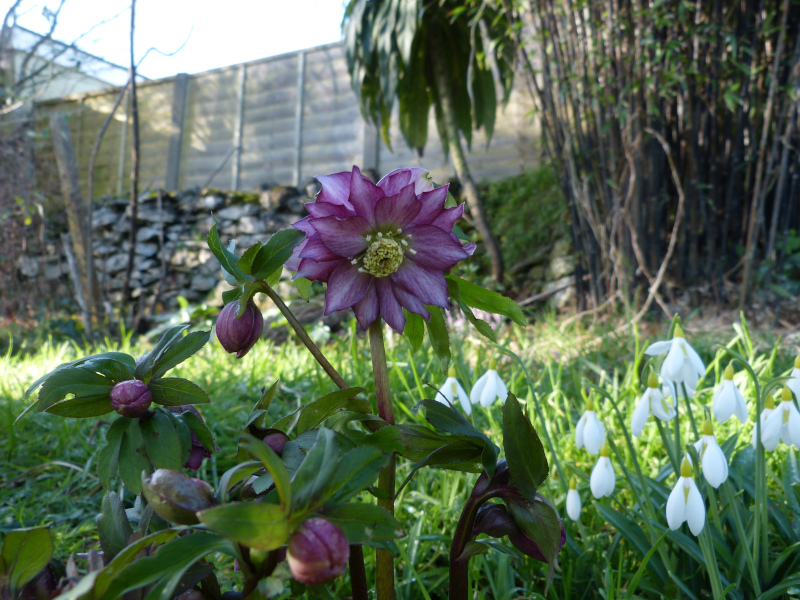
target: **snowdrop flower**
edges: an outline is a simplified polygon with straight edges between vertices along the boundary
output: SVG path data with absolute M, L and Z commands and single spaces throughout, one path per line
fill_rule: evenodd
M 781 395 L 781 404 L 766 418 L 762 432 L 762 443 L 767 450 L 773 450 L 781 439 L 784 443 L 800 448 L 800 414 L 792 399 L 792 391 L 784 385 Z
M 496 370 L 497 365 L 496 360 L 492 358 L 489 365 L 489 370 L 477 380 L 470 393 L 470 399 L 473 405 L 479 403 L 486 408 L 490 406 L 499 398 L 504 404 L 508 395 L 508 389 L 498 374 Z
M 704 422 L 703 435 L 695 444 L 699 456 L 706 481 L 716 489 L 728 478 L 728 467 L 727 460 L 713 433 L 713 428 L 710 421 Z
M 658 379 L 655 373 L 651 373 L 648 378 L 648 387 L 640 399 L 635 409 L 632 417 L 631 428 L 633 435 L 637 437 L 640 436 L 650 414 L 653 414 L 660 419 L 667 422 L 676 416 L 677 412 L 673 404 L 672 399 L 668 400 L 659 388 Z
M 688 343 L 685 338 L 684 333 L 680 325 L 676 324 L 672 340 L 656 342 L 647 348 L 645 354 L 652 356 L 667 354 L 661 368 L 661 376 L 678 385 L 682 383 L 686 385 L 687 393 L 692 396 L 699 380 L 705 373 L 705 366 L 697 353 Z
M 444 404 L 446 399 L 450 404 L 455 404 L 457 399 L 463 410 L 469 416 L 471 413 L 471 406 L 470 401 L 465 391 L 456 378 L 456 373 L 455 368 L 451 366 L 448 372 L 448 376 L 443 385 L 436 395 L 436 400 Z
M 723 380 L 720 386 L 715 393 L 712 404 L 715 417 L 719 423 L 725 423 L 734 413 L 742 424 L 747 421 L 748 413 L 746 402 L 743 396 L 733 381 L 734 372 L 732 366 L 728 365 L 724 371 Z
M 794 362 L 794 367 L 790 374 L 790 378 L 786 381 L 785 385 L 793 392 L 796 398 L 800 399 L 800 355 L 798 355 Z
M 705 523 L 705 507 L 702 497 L 692 476 L 692 467 L 687 457 L 683 459 L 681 466 L 681 476 L 669 497 L 666 506 L 666 517 L 670 529 L 677 530 L 683 522 L 687 521 L 691 532 L 696 536 L 700 535 Z
M 770 445 L 769 447 L 764 444 L 764 439 L 765 425 L 767 418 L 775 411 L 775 403 L 773 395 L 769 394 L 766 399 L 765 403 L 765 407 L 760 416 L 761 431 L 762 439 L 762 445 L 764 445 L 765 449 L 771 451 L 775 449 L 779 441 L 779 437 L 775 437 L 770 441 Z M 758 428 L 756 424 L 753 429 L 752 438 L 752 445 L 754 449 L 757 449 L 757 440 Z
M 612 464 L 610 460 L 610 451 L 607 445 L 603 444 L 598 461 L 592 471 L 590 481 L 590 486 L 593 496 L 597 499 L 611 495 L 615 488 L 615 472 Z
M 605 429 L 594 411 L 592 398 L 588 397 L 586 405 L 586 410 L 577 423 L 575 434 L 577 448 L 580 449 L 585 446 L 590 455 L 594 455 L 598 453 L 605 440 L 606 434 Z
M 570 519 L 577 522 L 580 518 L 580 514 L 582 506 L 580 496 L 576 488 L 576 481 L 574 477 L 570 481 L 569 489 L 566 498 L 566 510 Z

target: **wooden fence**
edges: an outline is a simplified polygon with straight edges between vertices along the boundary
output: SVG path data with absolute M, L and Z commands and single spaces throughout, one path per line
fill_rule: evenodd
M 382 174 L 400 166 L 426 166 L 440 182 L 454 175 L 451 165 L 444 157 L 431 114 L 429 141 L 421 158 L 407 148 L 395 123 L 391 129 L 392 150 L 383 144 L 373 127 L 364 121 L 350 83 L 343 47 L 337 43 L 192 75 L 183 74 L 137 86 L 140 117 L 140 188 L 182 189 L 206 185 L 216 169 L 210 187 L 248 191 L 276 184 L 301 184 L 314 175 L 349 170 L 354 163 Z M 487 148 L 482 132 L 475 133 L 469 158 L 475 177 L 492 179 L 519 173 L 536 165 L 540 156 L 536 142 L 538 129 L 531 116 L 532 103 L 525 90 L 515 90 L 508 105 L 499 112 L 493 139 Z M 45 130 L 51 111 L 61 111 L 67 118 L 72 134 L 84 195 L 87 189 L 89 159 L 100 129 L 119 93 L 119 88 L 96 93 L 77 95 L 36 104 L 36 129 Z M 131 136 L 128 101 L 124 100 L 105 135 L 95 170 L 95 198 L 105 194 L 119 194 L 129 186 Z M 40 169 L 51 161 L 49 145 L 42 143 L 36 160 Z

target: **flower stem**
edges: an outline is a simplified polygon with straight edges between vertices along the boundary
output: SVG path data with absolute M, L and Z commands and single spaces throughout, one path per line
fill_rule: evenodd
M 686 387 L 685 383 L 681 383 L 682 393 L 687 409 L 690 419 L 690 421 L 695 438 L 699 440 L 700 436 L 699 431 L 695 420 L 691 403 Z
M 739 511 L 738 505 L 731 490 L 731 485 L 730 480 L 723 483 L 722 489 L 726 499 L 725 501 L 733 518 L 734 524 L 739 540 L 741 540 L 740 546 L 743 550 L 752 582 L 752 586 L 755 591 L 756 596 L 760 596 L 761 592 L 759 577 L 750 547 L 747 541 L 748 537 L 744 528 Z
M 703 553 L 710 579 L 712 589 L 712 593 L 714 600 L 722 600 L 723 596 L 723 590 L 719 572 L 719 569 L 709 531 L 709 526 L 705 526 L 698 539 Z
M 363 550 L 361 545 L 350 545 L 350 550 L 349 569 L 350 575 L 352 596 L 353 600 L 368 600 L 368 589 L 364 561 Z
M 394 424 L 394 418 L 391 393 L 385 351 L 382 320 L 380 318 L 369 326 L 369 337 L 378 411 L 379 416 L 390 425 Z M 376 555 L 376 563 L 377 575 L 376 587 L 378 600 L 393 600 L 395 596 L 394 583 L 394 564 L 393 555 L 387 551 L 378 549 Z M 392 455 L 387 466 L 380 471 L 378 486 L 385 496 L 377 501 L 379 505 L 394 515 L 395 479 L 395 456 Z

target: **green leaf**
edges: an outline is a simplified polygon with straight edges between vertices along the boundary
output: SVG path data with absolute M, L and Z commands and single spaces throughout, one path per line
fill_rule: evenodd
M 520 404 L 515 396 L 510 393 L 503 408 L 503 424 L 502 422 L 504 452 L 513 481 L 523 496 L 530 501 L 534 501 L 537 489 L 548 476 L 549 468 L 542 444 L 534 428 L 522 410 Z
M 309 300 L 312 289 L 312 285 L 311 281 L 305 278 L 295 278 L 293 280 L 300 296 L 307 301 Z
M 225 291 L 222 294 L 223 305 L 226 305 L 239 299 L 241 295 L 243 290 L 243 286 L 239 286 Z
M 104 488 L 109 489 L 111 481 L 117 472 L 120 449 L 123 435 L 131 423 L 131 419 L 124 417 L 119 417 L 108 429 L 105 436 L 106 444 L 100 451 L 98 456 L 97 473 L 100 480 Z
M 38 398 L 37 411 L 42 412 L 62 400 L 69 394 L 74 394 L 75 398 L 86 397 L 97 397 L 105 395 L 108 400 L 110 410 L 110 399 L 108 395 L 113 387 L 114 383 L 106 377 L 93 371 L 87 370 L 80 367 L 72 367 L 55 372 L 43 382 Z
M 440 361 L 441 368 L 443 373 L 447 372 L 451 358 L 449 334 L 444 320 L 443 311 L 439 306 L 426 306 L 432 316 L 427 324 L 427 328 L 432 347 Z
M 261 242 L 256 242 L 256 244 L 250 247 L 237 262 L 237 266 L 244 272 L 248 274 L 252 274 L 252 263 L 262 246 Z
M 160 378 L 149 383 L 148 386 L 152 393 L 152 397 L 153 401 L 164 406 L 178 406 L 192 404 L 202 404 L 211 402 L 205 391 L 192 382 L 181 378 Z
M 369 487 L 378 478 L 378 471 L 387 465 L 390 457 L 382 452 L 380 448 L 373 446 L 360 446 L 349 451 L 342 456 L 320 496 L 326 500 L 330 498 L 337 502 L 343 502 L 350 499 L 353 495 Z
M 531 502 L 521 497 L 518 501 L 507 502 L 508 508 L 515 522 L 522 532 L 537 543 L 543 555 L 547 560 L 548 564 L 552 564 L 560 548 L 561 532 L 561 522 L 555 510 L 547 503 L 540 501 Z
M 224 247 L 218 235 L 216 223 L 215 223 L 208 235 L 208 245 L 210 249 L 220 263 L 221 267 L 235 279 L 238 284 L 242 284 L 253 280 L 253 278 L 237 266 L 239 259 L 235 254 Z
M 404 313 L 406 318 L 406 323 L 403 332 L 410 342 L 412 353 L 416 353 L 423 343 L 425 326 L 424 323 L 424 319 L 419 315 L 410 312 L 404 309 Z
M 218 504 L 224 503 L 229 489 L 244 479 L 249 477 L 263 468 L 263 464 L 259 461 L 247 461 L 239 464 L 225 472 L 221 478 L 217 487 L 216 496 Z
M 401 454 L 404 458 L 416 462 L 428 460 L 426 464 L 439 466 L 454 470 L 473 472 L 480 472 L 483 467 L 479 464 L 485 447 L 483 441 L 478 442 L 477 438 L 455 435 L 441 435 L 424 426 L 414 425 L 396 425 L 400 433 L 398 440 L 403 446 Z M 433 453 L 446 447 L 446 451 L 437 452 L 434 459 L 428 457 Z
M 519 325 L 526 326 L 528 322 L 522 310 L 516 302 L 498 293 L 479 286 L 453 275 L 449 275 L 445 277 L 450 282 L 454 282 L 458 288 L 461 300 L 468 306 L 492 313 L 506 316 Z
M 292 488 L 289 474 L 284 464 L 274 451 L 261 441 L 249 435 L 243 435 L 241 443 L 243 448 L 261 462 L 273 478 L 282 506 L 287 509 L 292 506 Z
M 173 342 L 179 339 L 182 333 L 188 329 L 189 324 L 183 324 L 168 329 L 161 337 L 152 351 L 140 357 L 135 368 L 135 378 L 148 383 L 153 378 L 154 364 Z
M 274 399 L 280 381 L 278 379 L 270 388 L 265 388 L 261 398 L 257 401 L 252 410 L 245 423 L 244 429 L 246 430 L 251 424 L 261 428 L 265 426 L 264 420 L 270 406 Z
M 114 491 L 106 491 L 102 501 L 102 513 L 96 517 L 96 522 L 100 543 L 104 553 L 105 560 L 109 561 L 126 547 L 133 531 L 127 518 L 124 506 L 119 496 Z
M 297 430 L 298 436 L 308 430 L 316 428 L 337 411 L 345 408 L 357 412 L 369 412 L 370 408 L 369 402 L 365 399 L 355 399 L 350 402 L 353 397 L 362 392 L 364 388 L 348 388 L 330 393 L 302 407 L 297 423 Z
M 5 567 L 4 578 L 12 591 L 10 597 L 16 597 L 16 592 L 35 577 L 48 563 L 53 553 L 54 547 L 49 526 L 14 530 L 7 533 L 4 539 L 0 558 Z
M 252 274 L 254 279 L 259 280 L 265 279 L 271 275 L 278 269 L 282 268 L 285 262 L 291 257 L 293 248 L 301 242 L 305 237 L 305 233 L 293 228 L 288 228 L 279 231 L 272 235 L 266 244 L 262 247 L 253 261 L 252 266 Z
M 131 369 L 135 368 L 135 362 L 133 358 L 126 354 L 118 352 L 108 352 L 81 358 L 67 363 L 61 364 L 52 371 L 42 376 L 29 386 L 24 395 L 24 399 L 28 397 L 44 382 L 52 376 L 59 372 L 72 367 L 80 366 L 96 359 L 107 358 L 115 361 L 121 363 Z
M 473 557 L 476 556 L 487 553 L 491 548 L 480 541 L 469 541 L 466 545 L 463 551 L 458 558 L 459 561 L 467 561 Z
M 190 333 L 183 337 L 175 340 L 157 357 L 152 366 L 152 372 L 151 379 L 159 379 L 168 371 L 184 361 L 193 355 L 198 351 L 208 342 L 210 334 L 210 331 L 197 331 Z
M 462 300 L 458 285 L 455 281 L 448 279 L 448 288 L 450 297 L 457 303 L 469 321 L 478 331 L 482 335 L 491 341 L 496 343 L 496 335 L 494 331 L 488 323 L 480 319 L 476 318 L 469 306 Z
M 152 464 L 156 468 L 163 468 L 175 470 L 180 470 L 183 463 L 180 462 L 181 454 L 181 444 L 179 436 L 173 424 L 172 419 L 163 412 L 156 410 L 152 417 L 141 421 L 141 427 L 148 455 Z
M 332 431 L 322 427 L 317 433 L 316 440 L 295 472 L 292 481 L 293 500 L 292 513 L 300 513 L 326 500 L 320 495 L 332 477 L 340 456 L 340 452 Z
M 205 449 L 212 452 L 216 450 L 214 440 L 211 431 L 202 419 L 198 416 L 190 411 L 186 411 L 177 416 L 178 418 L 183 421 L 189 426 Z
M 324 512 L 324 517 L 341 528 L 351 545 L 362 544 L 376 547 L 385 548 L 384 542 L 402 537 L 406 534 L 399 522 L 387 510 L 374 504 L 354 503 L 338 505 Z
M 212 530 L 227 538 L 249 547 L 264 550 L 274 550 L 280 548 L 287 540 L 291 531 L 291 527 L 285 511 L 281 506 L 274 504 L 247 502 L 223 504 L 198 513 L 199 520 Z
M 83 396 L 61 401 L 46 409 L 46 412 L 60 416 L 72 418 L 84 418 L 100 416 L 109 413 L 113 411 L 108 393 L 95 396 Z
M 141 476 L 142 472 L 150 473 L 150 462 L 146 453 L 146 448 L 139 423 L 137 419 L 133 419 L 123 434 L 119 454 L 119 472 L 123 482 L 130 492 L 137 496 L 141 491 Z

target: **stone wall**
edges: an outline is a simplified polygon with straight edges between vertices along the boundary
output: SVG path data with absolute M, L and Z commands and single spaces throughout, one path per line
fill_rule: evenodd
M 246 248 L 258 241 L 265 242 L 271 234 L 289 226 L 305 214 L 304 203 L 317 192 L 315 180 L 302 193 L 295 187 L 276 187 L 260 194 L 229 194 L 213 190 L 186 190 L 171 194 L 151 194 L 140 202 L 138 210 L 135 257 L 131 279 L 132 296 L 145 304 L 151 302 L 160 284 L 159 301 L 167 311 L 178 307 L 177 297 L 182 296 L 191 302 L 203 301 L 222 281 L 219 263 L 208 248 L 206 240 L 215 219 L 222 243 L 235 238 L 238 247 Z M 129 250 L 130 215 L 128 198 L 104 197 L 95 205 L 93 213 L 95 268 L 104 299 L 116 306 L 120 301 Z M 19 277 L 45 286 L 49 293 L 73 295 L 65 244 L 55 241 L 45 244 L 42 254 L 23 254 L 16 263 Z

